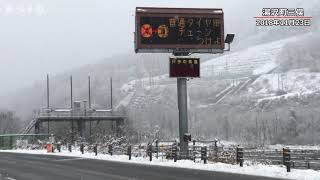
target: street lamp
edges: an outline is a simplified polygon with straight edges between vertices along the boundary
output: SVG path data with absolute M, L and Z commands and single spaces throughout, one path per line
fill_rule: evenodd
M 228 49 L 224 50 L 226 51 L 230 51 L 230 44 L 232 43 L 235 36 L 235 34 L 227 34 L 226 38 L 224 42 L 227 44 L 228 44 Z

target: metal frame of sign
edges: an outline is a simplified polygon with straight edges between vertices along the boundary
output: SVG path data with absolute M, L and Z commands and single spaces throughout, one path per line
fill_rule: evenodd
M 135 53 L 173 53 L 177 52 L 200 53 L 223 53 L 224 49 L 224 24 L 223 9 L 211 9 L 189 8 L 165 8 L 143 7 L 136 7 L 135 28 Z M 220 19 L 220 24 L 221 22 L 220 28 L 221 44 L 212 44 L 208 45 L 200 44 L 144 44 L 141 43 L 140 21 L 141 17 L 176 17 L 174 18 L 182 17 L 205 18 L 213 18 Z

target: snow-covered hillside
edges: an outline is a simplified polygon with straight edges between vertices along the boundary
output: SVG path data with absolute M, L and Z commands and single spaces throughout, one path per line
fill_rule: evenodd
M 208 60 L 201 64 L 201 77 L 205 78 L 213 76 L 219 76 L 223 79 L 230 78 L 229 74 L 238 79 L 242 77 L 241 75 L 249 76 L 253 75 L 262 74 L 267 72 L 271 70 L 276 66 L 275 62 L 277 57 L 286 43 L 296 41 L 300 37 L 293 37 L 285 39 L 255 46 L 240 51 L 234 52 L 227 52 L 223 55 L 219 57 Z M 123 91 L 133 90 L 132 88 L 139 83 L 145 84 L 145 88 L 150 88 L 150 85 L 161 84 L 168 84 L 169 81 L 171 85 L 174 81 L 169 79 L 168 74 L 154 77 L 152 79 L 148 78 L 143 78 L 131 81 L 123 85 L 121 89 Z M 197 80 L 194 80 L 189 83 L 197 82 Z
M 262 97 L 258 101 L 276 99 L 292 97 L 298 97 L 318 92 L 320 92 L 320 73 L 310 72 L 306 69 L 299 69 L 295 70 L 292 70 L 288 72 L 284 73 L 280 73 L 264 74 L 257 79 L 249 88 L 248 92 L 253 95 Z
M 217 89 L 217 93 L 215 96 L 228 89 L 228 87 L 231 92 L 238 92 L 243 89 L 252 82 L 247 80 L 249 78 L 258 76 L 269 72 L 276 68 L 276 61 L 283 48 L 287 43 L 295 41 L 303 36 L 298 37 L 293 37 L 255 46 L 242 50 L 234 52 L 227 52 L 223 55 L 209 60 L 201 64 L 201 79 L 193 79 L 188 82 L 188 84 L 197 86 L 203 90 L 210 88 L 210 90 L 217 88 L 218 87 L 207 86 L 217 80 L 223 80 L 227 82 L 227 85 L 221 89 Z M 176 87 L 176 81 L 174 78 L 170 79 L 166 73 L 164 75 L 147 78 L 135 79 L 123 85 L 121 91 L 126 97 L 118 104 L 123 106 L 127 105 L 133 107 L 143 107 L 145 103 L 159 99 L 152 96 L 160 96 L 159 91 L 163 90 L 168 87 Z M 157 93 L 145 95 L 145 91 L 148 91 L 155 88 Z M 208 104 L 216 104 L 216 102 L 220 102 L 220 99 L 212 98 L 212 102 Z M 207 105 L 202 103 L 197 106 L 205 106 Z M 230 90 L 230 86 L 236 89 Z M 241 83 L 237 88 L 237 86 L 240 82 Z
M 201 64 L 201 74 L 203 77 L 220 75 L 221 76 L 230 74 L 234 76 L 237 75 L 247 75 L 249 76 L 255 74 L 260 74 L 265 73 L 271 70 L 276 66 L 275 63 L 277 57 L 286 43 L 296 41 L 298 37 L 289 38 L 260 45 L 251 47 L 247 49 L 236 52 L 232 52 L 226 53 L 222 56 L 205 62 L 205 63 Z M 261 71 L 257 71 L 258 68 Z

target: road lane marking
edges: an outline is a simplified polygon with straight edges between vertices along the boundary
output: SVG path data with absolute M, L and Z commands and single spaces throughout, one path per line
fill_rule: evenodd
M 0 180 L 16 180 L 16 179 L 9 177 L 6 175 L 4 175 L 0 174 Z
M 5 177 L 4 180 L 16 180 L 16 179 L 9 177 Z

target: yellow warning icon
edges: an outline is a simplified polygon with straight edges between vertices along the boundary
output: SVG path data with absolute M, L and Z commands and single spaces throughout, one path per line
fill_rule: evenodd
M 169 34 L 169 30 L 168 26 L 164 25 L 160 25 L 157 30 L 157 33 L 160 38 L 167 38 Z

